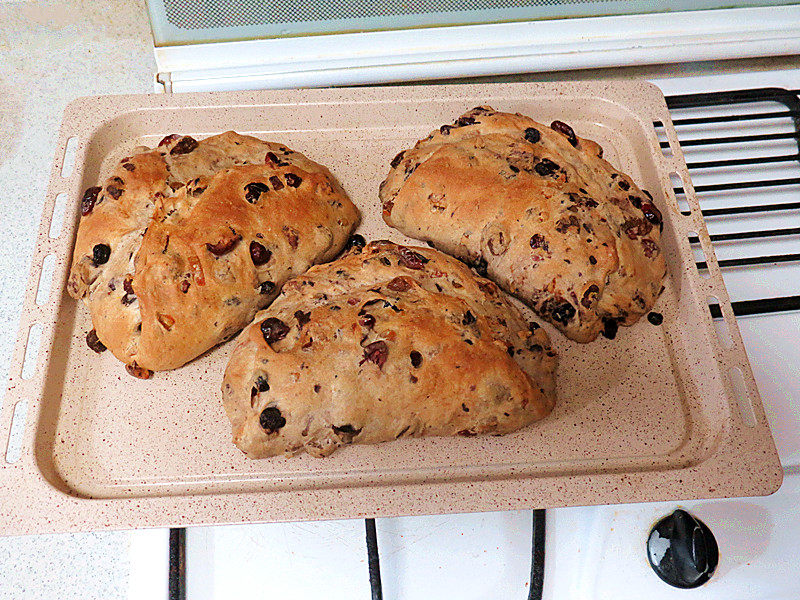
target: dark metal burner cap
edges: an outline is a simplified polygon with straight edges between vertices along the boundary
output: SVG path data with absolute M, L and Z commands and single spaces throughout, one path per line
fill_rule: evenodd
M 719 556 L 717 543 L 710 529 L 701 521 L 684 510 L 678 509 L 671 514 L 660 520 L 652 529 L 647 541 L 648 560 L 655 573 L 664 581 L 672 586 L 685 589 L 699 587 L 709 580 L 717 567 Z

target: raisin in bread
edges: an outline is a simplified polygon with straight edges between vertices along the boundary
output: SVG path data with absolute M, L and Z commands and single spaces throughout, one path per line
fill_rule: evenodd
M 459 118 L 454 125 L 445 125 L 392 160 L 390 173 L 380 187 L 384 221 L 407 235 L 433 244 L 436 248 L 467 261 L 506 290 L 520 298 L 571 339 L 587 343 L 604 330 L 612 338 L 618 324 L 631 325 L 650 310 L 661 291 L 666 266 L 659 239 L 663 220 L 650 194 L 638 188 L 633 181 L 602 158 L 602 149 L 594 142 L 577 137 L 569 126 L 556 120 L 549 128 L 522 115 L 497 112 L 488 107 L 478 107 Z
M 316 263 L 329 260 L 339 253 L 359 220 L 359 213 L 328 169 L 281 145 L 230 132 L 197 141 L 188 136 L 167 136 L 156 149 L 138 148 L 118 164 L 103 186 L 90 188 L 83 196 L 80 221 L 68 285 L 68 293 L 87 302 L 98 339 L 137 376 L 148 376 L 150 370 L 176 369 L 237 332 L 276 296 L 282 283 Z
M 223 404 L 232 423 L 234 443 L 251 458 L 306 452 L 320 458 L 350 443 L 373 443 L 414 436 L 501 434 L 514 431 L 546 416 L 554 406 L 556 356 L 543 329 L 534 323 L 528 324 L 494 283 L 474 276 L 466 265 L 433 249 L 404 247 L 388 242 L 372 242 L 363 249 L 357 247 L 336 261 L 311 268 L 306 274 L 288 282 L 278 298 L 249 325 L 238 338 L 223 380 Z

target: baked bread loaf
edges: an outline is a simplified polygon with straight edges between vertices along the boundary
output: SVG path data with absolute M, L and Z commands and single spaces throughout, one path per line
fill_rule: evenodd
M 582 342 L 594 340 L 601 331 L 613 338 L 618 324 L 631 325 L 650 310 L 661 291 L 666 265 L 660 246 L 662 217 L 651 195 L 602 158 L 602 149 L 594 142 L 577 137 L 569 126 L 556 120 L 549 128 L 522 115 L 497 112 L 489 107 L 477 107 L 459 118 L 454 125 L 445 125 L 392 160 L 390 172 L 380 188 L 384 221 L 409 236 L 422 240 L 473 265 L 476 269 L 522 300 L 571 339 Z
M 233 442 L 251 458 L 306 452 L 317 457 L 329 455 L 339 447 L 350 443 L 373 443 L 414 436 L 501 434 L 514 431 L 546 416 L 554 406 L 556 356 L 543 329 L 534 323 L 528 324 L 494 283 L 474 276 L 464 264 L 433 249 L 410 248 L 383 241 L 354 248 L 337 261 L 311 268 L 306 274 L 287 282 L 277 300 L 240 334 L 227 367 L 222 385 L 224 405 L 233 427 Z
M 198 141 L 188 136 L 167 136 L 156 149 L 139 148 L 120 162 L 102 187 L 89 188 L 84 195 L 68 290 L 73 297 L 84 299 L 89 308 L 97 337 L 134 375 L 148 377 L 151 371 L 177 368 L 228 338 L 252 320 L 255 313 L 271 301 L 288 278 L 301 273 L 314 263 L 330 260 L 340 252 L 359 219 L 359 212 L 327 169 L 282 145 L 229 132 Z

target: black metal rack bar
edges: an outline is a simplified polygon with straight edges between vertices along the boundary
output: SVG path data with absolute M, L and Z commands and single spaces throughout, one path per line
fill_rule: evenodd
M 800 254 L 793 253 L 784 255 L 772 255 L 730 259 L 722 259 L 717 261 L 721 268 L 751 266 L 769 264 L 775 264 L 785 262 L 794 262 L 800 260 Z M 702 261 L 696 263 L 698 269 L 708 269 L 706 261 Z
M 678 119 L 673 119 L 673 125 L 678 126 L 689 125 L 734 122 L 751 121 L 787 117 L 800 116 L 800 111 L 788 110 L 786 111 L 775 111 L 751 114 L 729 115 L 722 115 L 710 117 L 702 117 Z M 676 109 L 681 107 L 672 107 Z
M 781 178 L 783 179 L 761 180 L 702 185 L 695 186 L 695 192 L 699 193 L 717 191 L 726 191 L 742 189 L 795 185 L 800 184 L 800 178 Z
M 797 90 L 790 90 L 783 88 L 754 88 L 748 89 L 675 95 L 666 97 L 667 106 L 671 110 L 687 108 L 708 107 L 773 101 L 782 103 L 787 107 L 793 116 L 800 115 L 800 100 L 797 94 Z M 748 117 L 753 116 L 748 113 Z
M 740 166 L 748 166 L 760 164 L 768 164 L 786 162 L 791 162 L 800 160 L 800 154 L 784 155 L 746 158 L 740 159 L 723 159 L 710 161 L 688 162 L 687 166 L 689 170 L 705 169 L 710 168 Z
M 668 108 L 673 112 L 685 109 L 737 106 L 770 103 L 782 103 L 788 110 L 763 110 L 738 114 L 725 114 L 684 118 L 677 116 L 673 120 L 680 146 L 698 148 L 728 144 L 744 145 L 757 142 L 792 139 L 796 141 L 798 149 L 797 154 L 780 153 L 768 156 L 687 162 L 690 174 L 701 169 L 708 173 L 724 174 L 728 168 L 745 166 L 796 163 L 800 166 L 800 99 L 796 91 L 779 88 L 761 88 L 757 89 L 672 96 L 666 98 Z M 790 119 L 794 127 L 793 132 L 681 139 L 685 127 L 691 126 L 752 121 L 768 121 L 778 119 Z M 789 188 L 800 185 L 800 177 L 766 177 L 761 180 L 747 180 L 694 186 L 697 194 L 714 194 L 718 198 L 720 193 L 773 188 Z M 800 293 L 795 295 L 731 302 L 735 316 L 746 316 L 800 310 Z M 790 213 L 800 210 L 800 201 L 783 203 L 751 204 L 714 208 L 700 208 L 704 218 L 725 216 L 766 214 L 780 212 L 796 217 Z M 777 254 L 717 260 L 722 270 L 800 261 L 800 253 Z M 712 243 L 794 236 L 800 234 L 800 227 L 779 228 L 710 235 Z M 722 318 L 718 305 L 710 305 L 713 318 Z M 699 269 L 708 268 L 705 261 L 696 263 Z M 675 194 L 684 194 L 682 187 L 675 187 Z M 698 244 L 699 240 L 694 236 L 688 240 L 693 244 Z M 661 142 L 661 147 L 668 148 L 669 142 Z
M 169 535 L 169 549 L 168 594 L 169 600 L 186 600 L 186 528 L 171 528 Z
M 734 314 L 738 317 L 745 316 L 759 315 L 782 312 L 800 310 L 800 296 L 794 296 L 790 297 L 770 298 L 733 302 L 732 306 Z M 713 318 L 723 318 L 719 304 L 710 304 L 709 308 Z
M 760 134 L 737 136 L 726 136 L 715 138 L 694 139 L 686 140 L 680 142 L 681 146 L 688 147 L 706 145 L 733 144 L 737 143 L 759 141 L 771 141 L 787 139 L 800 139 L 800 133 L 795 132 L 789 133 Z M 660 142 L 661 148 L 669 148 L 669 142 Z
M 717 216 L 724 216 L 737 214 L 760 213 L 797 210 L 800 209 L 800 202 L 788 202 L 786 203 L 781 203 L 761 205 L 747 205 L 714 209 L 701 209 L 701 213 L 704 217 Z
M 732 241 L 752 239 L 785 236 L 800 235 L 800 226 L 793 228 L 787 228 L 751 231 L 721 234 L 712 234 L 709 236 L 712 242 L 725 241 Z M 699 238 L 695 236 L 689 236 L 690 243 L 699 243 Z
M 376 527 L 374 518 L 365 519 L 369 577 L 371 592 L 371 600 L 382 600 L 383 598 L 377 538 Z
M 545 552 L 545 537 L 546 511 L 543 509 L 536 509 L 532 511 L 532 549 L 530 582 L 528 600 L 542 600 L 544 584 Z

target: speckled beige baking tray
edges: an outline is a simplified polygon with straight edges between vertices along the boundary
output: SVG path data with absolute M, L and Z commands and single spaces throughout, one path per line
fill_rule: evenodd
M 0 533 L 11 534 L 100 529 L 441 513 L 766 494 L 778 489 L 783 474 L 735 320 L 661 92 L 645 82 L 460 85 L 84 98 L 72 103 L 65 113 L 34 256 L 8 390 L 0 414 L 0 439 L 7 440 L 16 408 L 15 426 L 21 445 L 0 456 Z M 287 144 L 330 167 L 362 211 L 364 237 L 411 241 L 382 224 L 377 191 L 392 157 L 434 128 L 481 103 L 526 114 L 546 124 L 556 118 L 570 123 L 578 134 L 600 142 L 609 160 L 652 192 L 665 220 L 663 243 L 669 266 L 666 288 L 655 309 L 665 316 L 661 327 L 643 321 L 631 328 L 621 328 L 616 340 L 577 345 L 548 328 L 560 355 L 557 408 L 546 420 L 505 437 L 407 439 L 373 446 L 351 446 L 324 460 L 306 456 L 250 461 L 231 444 L 229 424 L 221 406 L 219 386 L 232 343 L 218 347 L 185 367 L 144 381 L 131 378 L 109 352 L 97 356 L 83 340 L 91 326 L 86 309 L 64 292 L 82 193 L 137 144 L 155 145 L 162 136 L 176 132 L 200 137 L 232 130 Z M 688 237 L 698 233 L 710 269 L 707 278 L 699 275 Z M 691 210 L 689 217 L 679 213 L 669 173 L 682 178 Z M 31 326 L 41 326 L 40 352 L 22 371 Z M 708 306 L 710 297 L 719 300 L 729 335 L 718 337 Z M 49 296 L 38 291 L 43 262 L 50 255 L 56 266 Z M 62 231 L 50 230 L 57 195 L 67 198 Z M 663 123 L 671 146 L 671 157 L 661 151 L 653 122 Z M 69 139 L 76 149 L 74 168 L 62 166 Z

